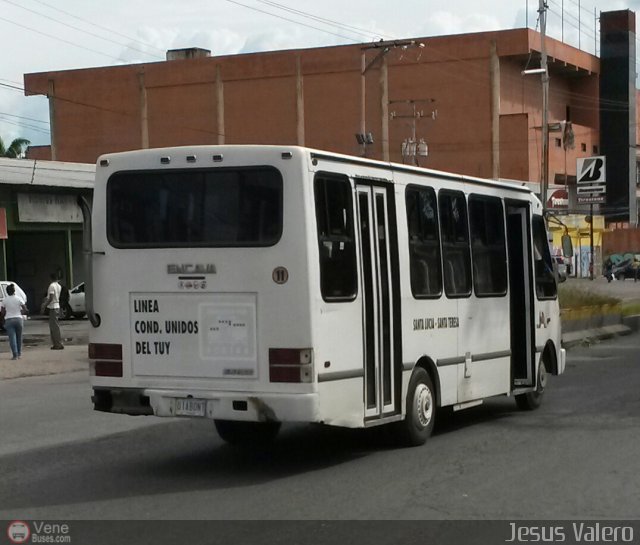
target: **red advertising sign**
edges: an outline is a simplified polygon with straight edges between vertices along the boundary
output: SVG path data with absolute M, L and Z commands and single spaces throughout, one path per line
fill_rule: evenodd
M 568 192 L 563 189 L 559 189 L 552 192 L 547 202 L 547 208 L 555 208 L 553 209 L 562 208 L 568 208 L 569 204 L 569 199 Z

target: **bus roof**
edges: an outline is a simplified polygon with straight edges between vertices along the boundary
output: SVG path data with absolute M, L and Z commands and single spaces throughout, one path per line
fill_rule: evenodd
M 226 152 L 243 150 L 266 151 L 272 150 L 280 153 L 295 152 L 307 155 L 311 160 L 316 159 L 333 162 L 339 162 L 376 168 L 398 172 L 402 172 L 473 184 L 493 187 L 527 194 L 534 199 L 538 199 L 536 195 L 524 182 L 509 182 L 452 173 L 421 167 L 354 156 L 299 146 L 283 145 L 232 144 L 234 145 L 211 145 L 181 146 L 162 148 L 153 148 L 105 154 L 99 157 L 97 161 L 97 166 L 107 166 L 111 159 L 132 157 L 143 155 L 170 156 L 177 153 L 194 156 L 199 152 L 204 152 L 222 155 Z

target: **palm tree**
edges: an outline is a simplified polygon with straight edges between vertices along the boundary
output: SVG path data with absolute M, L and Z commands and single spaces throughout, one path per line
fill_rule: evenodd
M 23 138 L 18 138 L 14 139 L 8 147 L 5 146 L 4 142 L 0 136 L 0 157 L 13 158 L 19 158 L 23 155 L 23 150 L 26 146 L 30 145 L 30 140 Z

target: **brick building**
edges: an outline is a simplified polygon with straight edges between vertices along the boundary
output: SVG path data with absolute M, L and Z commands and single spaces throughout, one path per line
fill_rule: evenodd
M 532 181 L 540 180 L 541 76 L 522 76 L 522 69 L 539 67 L 540 35 L 528 28 L 504 31 L 332 47 L 213 57 L 203 50 L 172 51 L 165 62 L 30 74 L 25 75 L 26 94 L 48 95 L 50 103 L 53 160 L 93 162 L 101 153 L 140 148 L 187 144 L 247 143 L 294 144 L 400 162 L 416 160 L 402 155 L 402 144 L 414 135 L 428 144 L 428 156 L 417 157 L 422 166 L 479 176 Z M 598 151 L 598 58 L 547 37 L 550 77 L 549 123 L 571 120 L 577 146 L 565 154 L 559 133 L 550 133 L 550 180 L 567 173 L 575 175 L 575 159 Z M 371 134 L 374 143 L 358 144 L 355 133 Z

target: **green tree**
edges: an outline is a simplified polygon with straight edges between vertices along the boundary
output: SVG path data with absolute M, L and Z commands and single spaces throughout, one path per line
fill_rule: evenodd
M 22 156 L 25 147 L 29 145 L 30 141 L 24 138 L 18 138 L 14 139 L 8 147 L 5 144 L 0 136 L 0 157 L 14 158 L 18 158 Z

